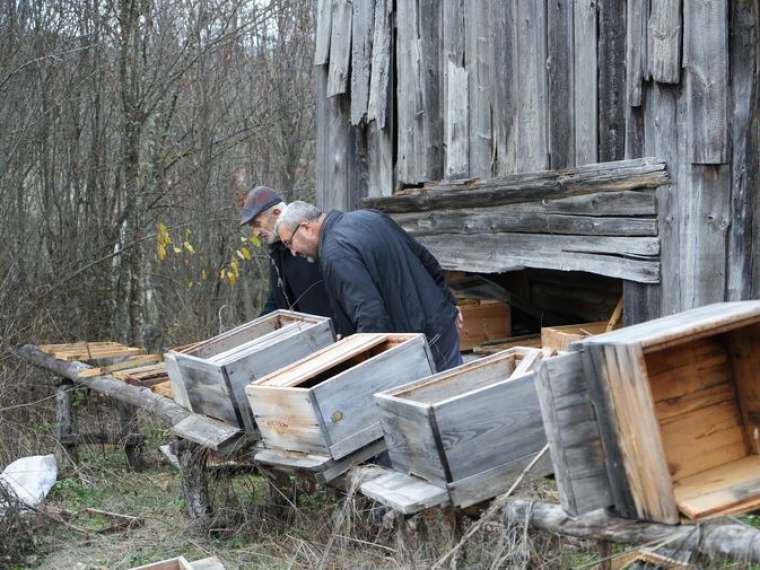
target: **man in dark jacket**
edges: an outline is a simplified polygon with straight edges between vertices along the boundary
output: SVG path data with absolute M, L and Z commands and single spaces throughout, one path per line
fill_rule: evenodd
M 274 232 L 274 225 L 286 205 L 278 194 L 270 188 L 258 185 L 247 193 L 241 212 L 240 226 L 251 225 L 252 233 L 267 243 L 269 247 L 270 267 L 270 287 L 269 294 L 261 314 L 265 315 L 278 309 L 289 309 L 305 313 L 331 317 L 332 313 L 319 267 L 299 257 L 292 256 L 279 240 Z
M 440 265 L 429 252 L 387 216 L 377 211 L 361 210 L 346 213 L 334 210 L 325 214 L 306 202 L 292 202 L 279 217 L 276 231 L 283 244 L 295 255 L 319 261 L 332 304 L 335 322 L 338 328 L 352 332 L 423 332 L 426 336 L 439 371 L 461 364 L 462 360 L 459 350 L 458 313 L 454 297 L 445 285 Z

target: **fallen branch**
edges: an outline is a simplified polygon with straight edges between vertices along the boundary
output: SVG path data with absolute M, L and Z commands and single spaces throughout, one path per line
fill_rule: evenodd
M 80 377 L 80 373 L 92 367 L 81 362 L 59 360 L 40 350 L 35 345 L 25 345 L 12 351 L 14 355 L 35 365 L 49 370 L 59 376 L 67 378 L 80 385 L 85 386 L 101 394 L 144 410 L 174 428 L 181 424 L 180 428 L 175 430 L 177 434 L 220 453 L 229 453 L 243 434 L 241 430 L 190 411 L 170 399 L 155 393 L 148 388 L 131 385 L 112 376 L 106 375 L 91 377 Z
M 523 524 L 527 520 L 530 526 L 538 530 L 585 539 L 590 539 L 636 545 L 665 542 L 681 550 L 690 550 L 709 557 L 729 558 L 743 562 L 760 562 L 760 530 L 754 528 L 729 518 L 717 519 L 693 525 L 668 525 L 614 517 L 601 510 L 577 517 L 570 517 L 559 505 L 514 498 L 507 501 L 503 510 L 505 519 L 513 524 Z

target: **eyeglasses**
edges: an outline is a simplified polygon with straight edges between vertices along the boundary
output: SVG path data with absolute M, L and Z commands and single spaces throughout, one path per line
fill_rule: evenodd
M 291 246 L 294 238 L 296 234 L 299 230 L 301 228 L 301 224 L 298 224 L 297 226 L 291 234 L 289 239 L 285 240 L 283 240 L 283 244 L 286 248 L 290 249 Z

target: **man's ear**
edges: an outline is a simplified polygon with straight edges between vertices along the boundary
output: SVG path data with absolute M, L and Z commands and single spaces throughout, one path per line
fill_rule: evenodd
M 272 217 L 279 217 L 279 216 L 281 213 L 281 209 L 280 209 L 276 207 L 274 208 L 273 208 L 271 213 Z

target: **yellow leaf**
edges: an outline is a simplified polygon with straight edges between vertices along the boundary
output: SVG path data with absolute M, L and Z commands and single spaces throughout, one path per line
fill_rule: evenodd
M 245 259 L 244 255 L 241 250 L 237 250 L 236 253 L 236 254 L 239 258 L 244 260 Z
M 251 235 L 250 240 L 253 245 L 258 248 L 262 246 L 262 242 L 260 238 L 257 236 L 252 236 Z
M 175 246 L 173 246 L 173 249 L 174 253 L 178 255 L 182 253 L 182 250 L 179 248 Z
M 241 252 L 244 259 L 249 261 L 253 258 L 252 257 L 250 250 L 245 246 L 243 246 L 239 251 Z
M 201 280 L 205 281 L 207 278 L 207 272 L 204 270 L 202 270 L 201 273 Z
M 195 253 L 194 250 L 193 246 L 187 241 L 184 241 L 183 244 L 184 248 L 190 253 L 193 254 Z

